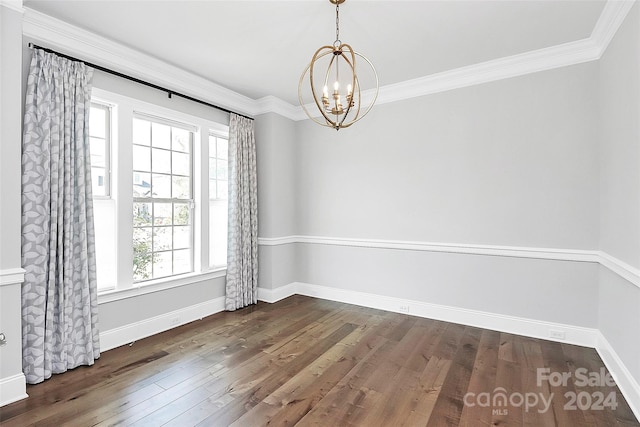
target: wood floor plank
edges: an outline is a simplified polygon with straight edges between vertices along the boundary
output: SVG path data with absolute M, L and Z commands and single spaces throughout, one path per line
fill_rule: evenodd
M 482 399 L 483 393 L 491 393 L 495 388 L 498 360 L 498 351 L 500 344 L 500 332 L 484 330 L 481 335 L 477 354 L 474 362 L 473 371 L 464 399 L 466 399 L 461 416 L 459 425 L 467 427 L 481 426 L 484 425 L 489 426 L 492 422 L 492 406 L 486 406 Z
M 464 396 L 467 392 L 479 346 L 480 337 L 482 332 L 479 328 L 466 327 L 461 332 L 459 337 L 445 343 L 449 348 L 455 342 L 457 343 L 451 366 L 428 422 L 427 426 L 439 426 L 448 425 L 455 426 L 459 425 L 462 412 L 464 408 Z
M 3 427 L 44 426 L 236 426 L 473 426 L 490 425 L 543 427 L 640 426 L 617 385 L 587 385 L 576 382 L 576 372 L 607 372 L 596 350 L 301 296 L 294 296 L 273 304 L 262 303 L 231 313 L 221 313 L 103 353 L 94 366 L 78 368 L 27 388 L 30 398 L 0 408 L 0 422 Z M 597 392 L 615 395 L 617 407 L 567 409 L 566 393 L 581 394 L 583 400 Z M 540 402 L 530 407 L 511 399 L 506 406 L 492 403 L 499 386 L 507 396 L 535 396 L 550 403 L 547 409 Z M 540 369 L 573 376 L 566 384 L 551 384 L 549 380 L 538 382 Z M 489 405 L 469 405 L 465 401 L 466 394 L 488 392 L 491 396 Z

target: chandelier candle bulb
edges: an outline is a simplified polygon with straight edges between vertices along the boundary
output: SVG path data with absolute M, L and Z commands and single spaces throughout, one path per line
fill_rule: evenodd
M 366 115 L 374 105 L 379 91 L 379 80 L 374 66 L 368 59 L 356 51 L 348 44 L 342 42 L 339 37 L 339 6 L 346 0 L 329 0 L 336 8 L 336 39 L 332 45 L 325 45 L 316 50 L 310 62 L 301 75 L 298 88 L 299 101 L 306 115 L 316 123 L 338 130 L 352 125 Z M 323 117 L 317 118 L 318 114 L 312 114 L 308 109 L 303 96 L 304 87 L 311 90 L 311 95 L 319 113 Z M 359 64 L 366 63 L 369 67 L 369 73 L 363 77 L 356 74 L 356 59 Z M 374 94 L 365 98 L 371 100 L 368 106 L 361 106 L 363 86 L 367 89 L 367 95 Z M 343 105 L 340 90 L 340 77 L 343 84 L 347 84 L 347 90 L 345 96 L 345 104 Z M 328 84 L 333 80 L 333 102 L 329 102 Z M 359 72 L 367 68 L 358 66 Z M 322 81 L 317 75 L 323 76 Z M 321 69 L 316 74 L 316 69 Z

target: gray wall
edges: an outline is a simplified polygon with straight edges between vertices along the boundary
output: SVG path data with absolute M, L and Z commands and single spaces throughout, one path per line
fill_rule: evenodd
M 20 70 L 22 34 L 22 15 L 18 12 L 0 5 L 0 142 L 0 192 L 1 196 L 0 223 L 0 274 L 4 271 L 21 268 L 21 188 L 19 184 L 21 180 L 21 88 L 23 80 Z M 19 283 L 2 285 L 0 282 L 0 331 L 6 335 L 7 344 L 0 348 L 0 382 L 6 378 L 22 373 L 21 319 L 21 287 Z M 0 400 L 17 397 L 5 395 L 6 389 Z
M 298 266 L 296 277 L 300 282 L 453 307 L 576 326 L 595 328 L 597 324 L 597 286 L 598 264 L 591 263 L 476 255 L 370 248 L 346 247 L 308 244 L 298 244 L 297 248 Z
M 597 63 L 588 63 L 451 91 L 391 104 L 379 105 L 355 127 L 336 132 L 306 121 L 298 123 L 298 163 L 296 206 L 299 227 L 296 234 L 331 237 L 593 250 L 598 245 L 598 152 Z M 298 244 L 296 281 L 351 290 L 584 327 L 597 327 L 598 265 L 589 263 L 303 244 Z
M 638 269 L 640 268 L 640 8 L 637 3 L 632 9 L 599 63 L 600 71 L 599 103 L 601 110 L 601 126 L 599 155 L 601 164 L 600 187 L 600 226 L 601 232 L 600 249 Z M 636 382 L 640 384 L 640 341 L 637 336 L 640 329 L 640 288 L 603 268 L 600 277 L 598 304 L 599 308 L 599 319 L 598 328 L 614 348 L 634 377 Z
M 298 215 L 296 210 L 297 166 L 297 142 L 294 122 L 277 114 L 269 113 L 257 117 L 255 123 L 256 129 L 258 186 L 259 236 L 263 238 L 288 236 L 296 233 Z M 269 289 L 295 282 L 294 270 L 296 255 L 293 245 L 259 246 L 259 287 Z
M 163 315 L 177 310 L 221 297 L 225 295 L 224 285 L 224 278 L 202 281 L 191 284 L 110 302 L 100 304 L 99 309 L 100 331 L 102 332 L 128 325 L 150 318 Z
M 20 71 L 22 32 L 22 14 L 6 7 L 1 7 L 1 25 L 2 31 L 0 42 L 2 61 L 2 65 L 0 77 L 1 93 L 0 97 L 2 120 L 0 128 L 0 189 L 2 196 L 0 214 L 1 237 L 0 242 L 0 269 L 20 268 L 21 264 L 21 252 L 15 248 L 21 248 L 21 187 L 15 183 L 21 183 L 21 130 L 23 117 L 21 113 L 23 103 L 21 95 L 21 88 L 23 84 L 23 77 Z
M 335 132 L 307 121 L 299 123 L 299 190 L 296 195 L 300 234 L 309 235 L 558 248 L 593 249 L 598 243 L 597 152 L 597 93 L 593 90 L 597 77 L 597 63 L 588 63 L 378 106 L 360 122 L 351 128 Z

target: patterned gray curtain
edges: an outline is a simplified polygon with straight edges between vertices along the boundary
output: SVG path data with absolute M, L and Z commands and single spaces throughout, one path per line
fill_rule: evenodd
M 228 240 L 226 287 L 226 310 L 231 311 L 257 303 L 258 258 L 257 193 L 256 150 L 253 120 L 239 116 L 231 113 L 230 124 L 229 151 Z
M 51 376 L 82 365 L 92 365 L 99 356 L 99 339 L 97 323 L 97 286 L 95 264 L 95 248 L 88 125 L 89 117 L 92 69 L 81 63 L 65 59 L 38 49 L 34 49 L 27 84 L 22 157 L 22 264 L 26 272 L 22 289 L 23 369 L 29 384 L 39 383 Z

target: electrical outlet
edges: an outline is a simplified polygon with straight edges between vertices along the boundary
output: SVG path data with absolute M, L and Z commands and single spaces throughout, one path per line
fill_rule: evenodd
M 409 313 L 410 310 L 408 305 L 402 305 L 400 306 L 399 307 L 399 311 L 403 313 Z
M 0 333 L 0 346 L 3 346 L 7 344 L 6 339 L 6 337 L 4 333 Z
M 170 326 L 178 326 L 180 323 L 180 317 L 175 317 L 170 319 Z
M 561 340 L 565 340 L 566 339 L 565 332 L 563 331 L 554 330 L 550 330 L 549 334 L 550 338 L 555 339 Z

